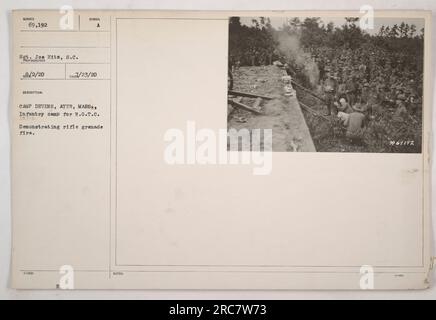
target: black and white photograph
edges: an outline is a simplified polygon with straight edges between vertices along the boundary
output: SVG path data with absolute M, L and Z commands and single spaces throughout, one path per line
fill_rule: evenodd
M 229 22 L 228 90 L 228 130 L 255 129 L 272 129 L 272 152 L 346 152 L 369 153 L 421 153 L 422 148 L 424 42 L 424 19 L 412 18 L 374 18 L 370 25 L 364 24 L 356 17 L 230 17 Z
M 0 143 L 0 300 L 66 300 L 123 299 L 163 301 L 145 309 L 146 315 L 156 312 L 154 319 L 278 318 L 292 309 L 286 304 L 273 302 L 291 300 L 435 299 L 436 239 L 434 158 L 435 82 L 436 0 L 320 1 L 266 1 L 262 2 L 197 0 L 191 1 L 112 0 L 104 5 L 92 0 L 57 1 L 49 0 L 1 0 L 0 4 L 1 87 Z

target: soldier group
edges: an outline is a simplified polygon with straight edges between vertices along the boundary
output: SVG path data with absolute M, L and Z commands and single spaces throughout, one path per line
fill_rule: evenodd
M 349 115 L 356 113 L 364 114 L 364 117 L 358 116 L 357 126 L 364 126 L 365 120 L 374 118 L 389 109 L 398 117 L 404 117 L 415 114 L 421 105 L 422 81 L 422 67 L 418 66 L 418 61 L 400 52 L 392 52 L 376 47 L 366 47 L 366 48 L 339 50 L 328 48 L 316 48 L 312 50 L 313 58 L 317 63 L 320 74 L 320 85 L 327 106 L 326 115 L 338 115 L 349 126 Z

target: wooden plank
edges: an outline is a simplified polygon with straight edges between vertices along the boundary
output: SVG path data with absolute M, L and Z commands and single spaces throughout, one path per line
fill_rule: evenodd
M 228 99 L 228 102 L 234 106 L 235 106 L 248 111 L 254 113 L 258 115 L 259 115 L 263 114 L 257 110 L 253 109 L 253 108 L 242 103 L 231 99 Z
M 227 119 L 230 120 L 236 108 L 234 107 L 230 104 L 228 107 L 228 114 Z M 235 101 L 239 102 L 243 99 L 241 97 L 237 97 L 235 100 Z
M 273 98 L 268 96 L 264 96 L 256 94 L 244 92 L 235 91 L 229 90 L 228 93 L 230 95 L 241 96 L 255 98 L 260 98 L 268 100 L 274 99 Z

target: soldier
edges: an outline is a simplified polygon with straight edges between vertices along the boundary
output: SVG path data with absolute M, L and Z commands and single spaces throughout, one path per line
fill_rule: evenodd
M 381 104 L 383 100 L 383 95 L 382 88 L 379 84 L 373 83 L 371 87 L 371 90 L 368 97 L 368 110 L 369 116 L 370 116 L 372 120 L 374 118 L 376 114 L 380 114 L 381 112 Z
M 339 103 L 337 105 L 338 110 L 341 112 L 346 113 L 348 114 L 353 112 L 353 110 L 350 105 L 346 100 L 347 99 L 341 98 L 339 101 Z
M 369 98 L 370 92 L 370 87 L 368 82 L 364 82 L 362 89 L 361 88 L 360 102 L 367 102 Z
M 346 82 L 346 100 L 351 104 L 349 105 L 354 105 L 356 101 L 357 87 L 356 81 L 356 77 L 354 74 L 349 77 L 348 78 Z
M 324 80 L 325 74 L 325 64 L 322 58 L 321 58 L 318 63 L 319 75 L 319 83 L 321 86 Z
M 357 144 L 361 145 L 363 143 L 363 139 L 366 123 L 366 118 L 364 114 L 365 111 L 363 106 L 360 104 L 358 104 L 353 107 L 354 111 L 349 115 L 348 119 L 345 124 L 347 128 L 346 131 L 346 136 L 352 144 Z
M 348 79 L 348 77 L 346 74 L 339 78 L 343 79 L 341 80 L 339 86 L 338 84 L 337 98 L 339 99 L 343 98 L 345 99 L 347 98 L 346 91 L 347 93 L 346 83 Z
M 396 103 L 396 107 L 395 116 L 400 117 L 406 116 L 408 113 L 406 99 L 407 101 L 407 98 L 402 89 L 400 87 L 397 92 Z
M 410 86 L 407 90 L 407 93 L 408 97 L 406 101 L 407 105 L 408 103 L 409 109 L 411 114 L 416 114 L 420 102 L 419 101 L 418 95 L 416 91 L 416 90 L 411 87 Z

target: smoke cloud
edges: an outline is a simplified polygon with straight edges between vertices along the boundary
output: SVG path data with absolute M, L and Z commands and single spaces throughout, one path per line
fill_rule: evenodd
M 316 63 L 309 53 L 306 52 L 302 49 L 298 35 L 280 34 L 278 38 L 279 45 L 278 48 L 281 54 L 285 56 L 288 62 L 292 68 L 296 66 L 299 70 L 303 72 L 309 80 L 312 86 L 317 86 L 319 79 L 319 71 L 318 67 Z

